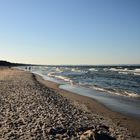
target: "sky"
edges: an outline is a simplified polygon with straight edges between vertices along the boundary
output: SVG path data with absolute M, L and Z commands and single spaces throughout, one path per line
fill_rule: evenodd
M 140 0 L 0 0 L 0 60 L 6 60 L 12 62 L 24 63 L 41 64 L 55 64 L 59 65 L 64 64 L 94 64 L 92 65 L 101 64 L 140 64 Z

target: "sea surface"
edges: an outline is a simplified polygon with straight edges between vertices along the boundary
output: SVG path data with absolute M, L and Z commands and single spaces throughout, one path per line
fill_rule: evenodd
M 102 66 L 32 66 L 31 71 L 34 73 L 41 75 L 44 79 L 52 81 L 60 84 L 60 88 L 80 94 L 86 96 L 93 98 L 97 100 L 105 105 L 111 109 L 116 111 L 140 118 L 140 65 L 130 65 L 108 66 L 104 66 L 100 65 Z M 25 67 L 21 67 L 21 68 L 26 70 Z

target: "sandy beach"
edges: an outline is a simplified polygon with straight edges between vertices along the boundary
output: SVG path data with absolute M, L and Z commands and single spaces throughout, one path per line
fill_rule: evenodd
M 136 140 L 140 139 L 140 120 L 135 118 L 131 118 L 118 113 L 112 111 L 108 109 L 104 106 L 96 101 L 87 97 L 82 96 L 59 89 L 57 84 L 47 81 L 43 80 L 40 76 L 32 74 L 32 73 L 14 69 L 2 68 L 4 69 L 0 69 L 0 140 L 23 140 L 27 139 L 34 140 L 54 140 L 58 139 L 63 140 L 63 139 L 68 140 L 86 140 L 90 139 L 97 140 Z

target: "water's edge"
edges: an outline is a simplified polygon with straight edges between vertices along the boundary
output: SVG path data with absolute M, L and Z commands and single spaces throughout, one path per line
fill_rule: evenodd
M 93 99 L 94 99 L 100 103 L 104 105 L 111 110 L 115 112 L 117 112 L 125 115 L 128 116 L 136 118 L 140 118 L 140 101 L 132 98 L 128 98 L 121 96 L 119 96 L 111 94 L 104 92 L 97 91 L 93 89 L 90 89 L 83 87 L 71 85 L 69 84 L 61 83 L 58 81 L 54 79 L 52 79 L 47 76 L 45 76 L 39 73 L 33 72 L 35 74 L 39 75 L 45 80 L 50 81 L 56 83 L 60 85 L 59 88 L 64 90 L 69 91 L 75 94 L 79 94 L 80 95 L 89 97 Z
M 110 94 L 104 92 L 104 93 L 97 91 L 81 87 L 79 87 L 68 85 L 60 85 L 59 88 L 64 90 L 69 91 L 73 93 L 78 94 L 84 96 L 90 97 L 90 98 L 94 99 L 100 103 L 104 105 L 111 110 L 128 116 L 136 118 L 140 118 L 140 101 L 138 100 L 133 99 L 133 100 L 131 99 L 119 96 L 110 95 Z
M 115 112 L 117 112 L 125 115 L 128 116 L 136 118 L 140 118 L 140 100 L 138 100 L 134 98 L 132 98 L 120 96 L 113 94 L 108 93 L 105 91 L 99 91 L 97 90 L 84 87 L 75 85 L 71 85 L 67 83 L 63 82 L 53 78 L 53 79 L 48 76 L 44 75 L 41 72 L 29 71 L 40 76 L 45 80 L 53 82 L 59 84 L 59 88 L 77 94 L 84 96 L 90 97 L 90 98 L 94 99 L 100 103 L 104 105 L 111 110 Z

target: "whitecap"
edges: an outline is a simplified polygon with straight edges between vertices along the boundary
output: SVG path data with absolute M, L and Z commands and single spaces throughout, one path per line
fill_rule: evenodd
M 90 68 L 89 71 L 98 71 L 98 70 L 94 68 Z
M 123 71 L 119 72 L 119 74 L 128 74 L 128 72 L 124 72 Z

